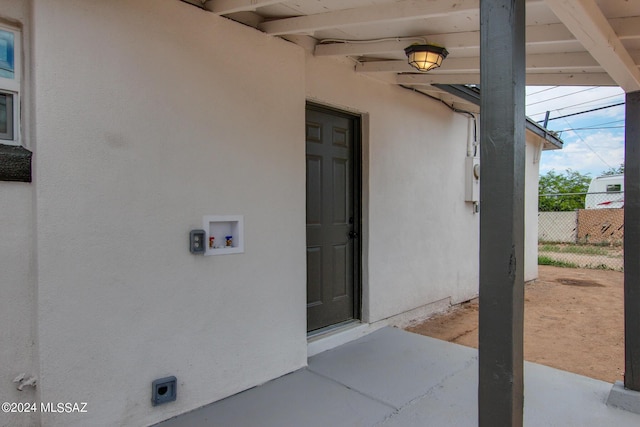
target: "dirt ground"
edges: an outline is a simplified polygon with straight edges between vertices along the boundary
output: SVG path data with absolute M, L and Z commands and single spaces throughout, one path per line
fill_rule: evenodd
M 624 354 L 623 273 L 615 271 L 575 269 L 545 266 L 539 266 L 539 279 L 525 286 L 524 356 L 526 360 L 609 382 L 623 380 Z M 474 300 L 406 329 L 413 332 L 476 348 L 478 344 L 478 301 Z

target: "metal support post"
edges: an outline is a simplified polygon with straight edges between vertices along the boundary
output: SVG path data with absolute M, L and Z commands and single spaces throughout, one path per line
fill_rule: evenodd
M 626 389 L 640 392 L 640 91 L 626 94 L 625 174 L 624 181 L 624 194 L 625 198 L 624 209 L 624 288 L 625 324 L 625 371 L 624 384 Z
M 481 128 L 480 253 L 479 371 L 479 427 L 512 426 L 523 426 L 523 328 L 524 306 L 524 214 L 525 156 L 525 0 L 480 0 L 481 64 Z

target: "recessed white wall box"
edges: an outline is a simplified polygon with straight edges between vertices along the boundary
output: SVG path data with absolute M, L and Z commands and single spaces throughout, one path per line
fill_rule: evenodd
M 240 253 L 244 253 L 244 236 L 243 229 L 244 217 L 241 215 L 230 215 L 224 216 L 211 215 L 203 217 L 203 227 L 206 233 L 206 250 L 205 255 L 219 255 Z

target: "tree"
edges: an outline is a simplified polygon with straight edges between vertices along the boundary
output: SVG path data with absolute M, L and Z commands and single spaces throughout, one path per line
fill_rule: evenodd
M 624 174 L 624 163 L 621 163 L 619 167 L 615 168 L 611 167 L 607 170 L 602 172 L 601 174 L 602 176 L 609 175 Z
M 565 173 L 559 174 L 552 170 L 540 177 L 539 184 L 539 211 L 571 211 L 584 208 L 585 196 L 591 181 L 589 174 L 582 174 L 577 171 L 566 169 Z

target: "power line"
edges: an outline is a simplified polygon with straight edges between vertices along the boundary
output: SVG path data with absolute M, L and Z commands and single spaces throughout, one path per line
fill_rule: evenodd
M 612 167 L 584 140 L 580 134 L 574 131 L 574 134 L 584 143 L 586 147 L 596 155 L 607 167 L 611 169 Z M 566 123 L 571 127 L 571 123 L 567 120 L 565 115 L 565 117 L 562 117 Z
M 625 126 L 612 126 L 608 127 L 591 127 L 571 128 L 554 131 L 557 132 L 565 132 L 569 131 L 586 130 L 593 130 L 612 129 L 616 129 L 625 128 Z
M 621 103 L 615 104 L 584 111 L 565 115 L 561 116 L 555 117 L 548 119 L 548 121 L 555 120 L 559 119 L 573 116 L 587 113 L 601 110 L 615 107 L 620 106 L 626 104 L 623 102 Z M 540 123 L 544 122 L 544 120 L 540 120 L 536 123 Z
M 590 104 L 607 99 L 616 97 L 621 96 L 621 94 L 617 94 L 615 95 L 611 95 L 606 97 L 594 99 L 576 104 L 571 105 L 563 107 L 553 109 L 553 111 L 557 111 L 557 112 L 579 106 L 581 105 Z M 545 112 L 535 113 L 529 116 L 533 116 L 546 113 L 546 111 Z
M 560 86 L 553 86 L 542 90 L 528 94 L 526 95 L 528 96 L 532 96 L 541 93 L 551 90 L 552 90 L 559 87 Z
M 617 123 L 624 123 L 626 120 L 613 120 L 615 121 L 610 121 L 602 123 L 595 124 L 579 128 L 556 130 L 556 132 L 562 132 L 576 130 L 594 130 L 609 129 L 613 129 L 624 128 L 624 125 L 616 126 L 605 126 L 610 125 Z
M 546 102 L 552 100 L 558 99 L 569 96 L 577 94 L 583 92 L 591 90 L 592 90 L 596 87 L 589 87 L 591 88 L 584 89 L 574 92 L 567 94 L 565 94 L 550 98 L 532 103 L 526 105 L 526 107 Z
M 574 107 L 582 105 L 589 104 L 606 99 L 622 96 L 622 94 L 614 94 L 616 95 L 612 95 L 601 98 L 594 99 L 589 101 L 582 102 L 577 104 L 570 105 L 565 107 L 558 108 L 557 111 L 565 110 Z
M 623 123 L 625 122 L 624 118 L 623 120 L 617 120 L 601 123 L 599 123 L 591 126 L 602 126 L 611 124 L 616 123 Z

